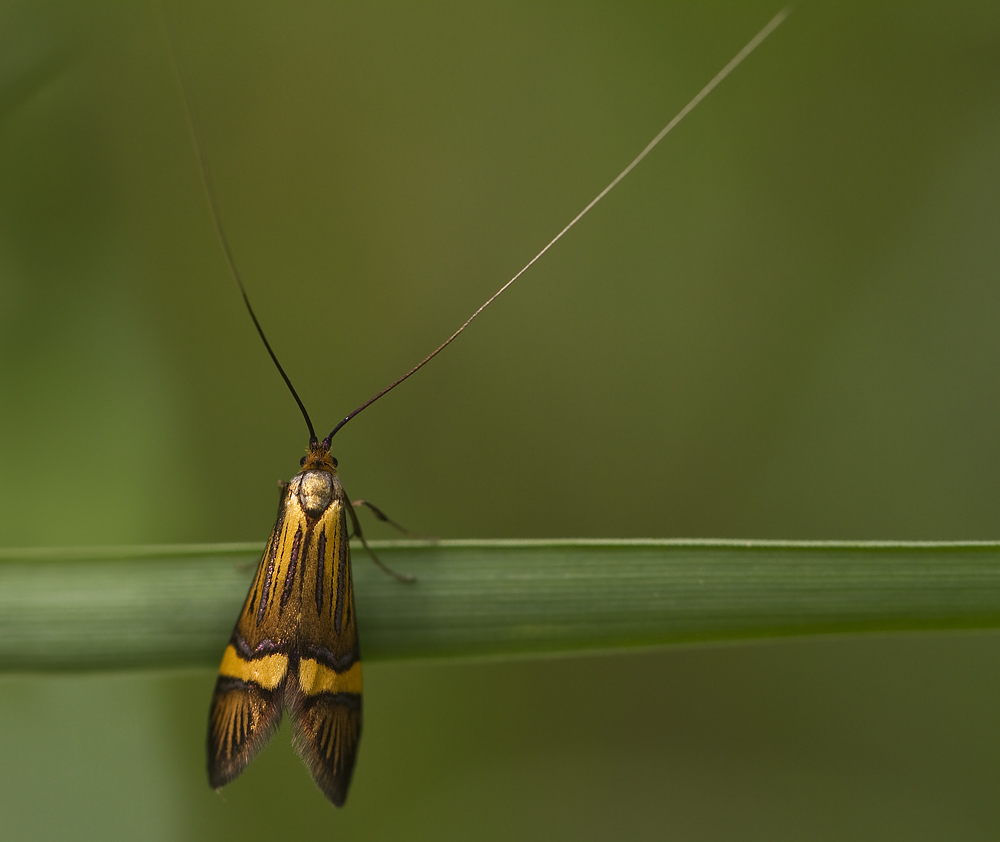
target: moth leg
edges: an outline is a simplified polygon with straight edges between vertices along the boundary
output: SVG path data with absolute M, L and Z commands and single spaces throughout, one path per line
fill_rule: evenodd
M 377 566 L 389 575 L 400 581 L 411 583 L 416 581 L 416 577 L 410 574 L 402 574 L 395 571 L 379 559 L 372 549 L 369 546 L 362 532 L 353 504 L 348 506 L 347 510 L 351 519 L 354 533 L 360 540 L 365 549 Z
M 352 506 L 356 508 L 363 506 L 367 507 L 379 520 L 390 525 L 403 534 L 413 539 L 431 542 L 435 542 L 440 539 L 432 536 L 426 536 L 409 530 L 397 522 L 388 517 L 382 510 L 369 501 L 362 499 L 352 501 Z

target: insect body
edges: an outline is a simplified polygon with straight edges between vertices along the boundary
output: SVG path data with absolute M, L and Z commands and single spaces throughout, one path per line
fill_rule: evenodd
M 353 598 L 347 518 L 350 514 L 354 533 L 365 543 L 350 503 L 336 475 L 337 463 L 330 455 L 330 440 L 348 421 L 418 371 L 460 335 L 470 323 L 613 189 L 665 136 L 787 17 L 787 10 L 778 14 L 680 111 L 608 186 L 604 189 L 533 258 L 482 305 L 452 335 L 414 367 L 343 418 L 325 439 L 318 441 L 308 413 L 272 349 L 251 306 L 221 223 L 185 86 L 180 85 L 187 106 L 186 113 L 212 218 L 220 243 L 249 314 L 268 353 L 297 404 L 310 432 L 310 445 L 301 470 L 284 488 L 277 520 L 220 667 L 211 706 L 208 740 L 208 776 L 213 787 L 220 787 L 237 777 L 277 728 L 284 708 L 290 712 L 297 747 L 321 790 L 336 805 L 344 804 L 361 732 L 361 666 Z M 388 520 L 377 508 L 371 507 L 379 518 Z
M 209 780 L 217 789 L 236 777 L 270 738 L 287 707 L 293 726 L 295 743 L 322 792 L 337 806 L 344 803 L 353 768 L 362 725 L 361 697 L 362 677 L 353 596 L 347 514 L 350 504 L 336 475 L 337 462 L 329 453 L 329 442 L 312 442 L 299 472 L 283 490 L 278 516 L 245 603 L 223 658 L 211 705 L 208 740 Z

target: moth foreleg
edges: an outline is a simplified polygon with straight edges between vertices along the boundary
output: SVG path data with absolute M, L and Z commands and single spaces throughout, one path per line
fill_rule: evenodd
M 416 577 L 411 574 L 402 574 L 397 572 L 380 560 L 368 544 L 364 536 L 356 513 L 354 503 L 346 507 L 352 522 L 353 534 L 357 536 L 375 564 L 386 573 L 400 581 L 404 582 L 411 583 L 416 581 Z M 371 506 L 363 501 L 359 501 L 359 504 L 365 504 Z
M 421 540 L 431 542 L 435 542 L 439 540 L 437 537 L 424 535 L 411 531 L 387 516 L 385 512 L 367 500 L 361 499 L 352 502 L 352 506 L 356 508 L 363 506 L 369 509 L 375 516 L 379 520 L 391 526 L 406 536 L 417 540 Z

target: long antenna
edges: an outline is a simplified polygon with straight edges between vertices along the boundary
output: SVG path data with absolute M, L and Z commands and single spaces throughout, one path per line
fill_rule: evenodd
M 158 9 L 173 72 L 181 92 L 185 107 L 185 113 L 188 129 L 196 154 L 202 184 L 216 232 L 231 273 L 237 285 L 245 306 L 266 349 L 301 412 L 310 433 L 310 443 L 317 442 L 317 437 L 308 412 L 273 350 L 251 305 L 222 224 L 209 174 L 197 123 L 184 79 L 177 60 L 174 47 L 161 2 Z
M 481 313 L 533 265 L 636 167 L 663 139 L 673 129 L 783 22 L 791 12 L 791 7 L 787 7 L 780 12 L 721 70 L 701 89 L 625 168 L 519 271 L 488 299 L 450 336 L 432 352 L 407 372 L 351 412 L 338 423 L 324 441 L 327 445 L 341 428 L 357 415 L 410 377 L 435 357 L 457 338 L 471 323 Z

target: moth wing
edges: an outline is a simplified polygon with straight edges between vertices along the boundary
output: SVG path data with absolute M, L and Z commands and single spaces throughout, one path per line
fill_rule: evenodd
M 289 708 L 296 748 L 309 769 L 316 784 L 328 799 L 338 807 L 344 804 L 354 768 L 362 725 L 361 694 L 341 694 L 322 693 L 310 695 L 301 694 L 295 707 Z
M 285 686 L 289 667 L 288 645 L 293 635 L 291 623 L 282 607 L 277 593 L 292 561 L 294 537 L 302 525 L 301 512 L 295 510 L 285 488 L 277 519 L 229 644 L 224 653 L 211 704 L 207 739 L 208 773 L 211 786 L 217 789 L 235 779 L 270 739 L 281 720 Z
M 300 614 L 297 676 L 287 679 L 285 701 L 293 727 L 295 745 L 319 787 L 330 801 L 340 807 L 345 801 L 355 762 L 362 725 L 362 675 L 357 633 L 345 506 L 349 505 L 341 492 L 314 527 L 315 540 L 309 542 L 309 552 L 302 569 L 310 587 L 305 588 Z
M 211 704 L 208 738 L 208 774 L 211 787 L 218 789 L 236 778 L 269 740 L 280 723 L 282 712 L 282 695 L 279 689 L 269 691 L 253 683 L 219 675 Z

